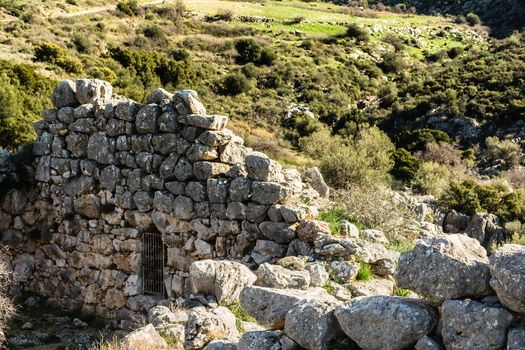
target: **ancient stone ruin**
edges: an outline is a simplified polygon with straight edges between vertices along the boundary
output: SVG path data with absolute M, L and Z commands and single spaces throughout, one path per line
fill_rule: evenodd
M 53 95 L 55 109 L 43 111 L 43 120 L 34 123 L 38 138 L 33 148 L 34 162 L 26 168 L 31 188 L 8 190 L 0 202 L 0 242 L 10 247 L 12 268 L 16 281 L 11 293 L 32 292 L 44 297 L 48 306 L 101 316 L 117 328 L 128 331 L 125 349 L 142 349 L 146 340 L 149 348 L 164 349 L 168 345 L 158 331 L 178 339 L 176 349 L 235 350 L 319 350 L 352 349 L 379 350 L 495 349 L 525 350 L 525 247 L 509 243 L 488 254 L 483 244 L 491 246 L 501 230 L 493 218 L 479 215 L 469 218 L 453 212 L 442 221 L 448 235 L 440 229 L 421 229 L 421 238 L 412 249 L 401 254 L 384 248 L 389 242 L 381 230 L 359 230 L 352 223 L 341 221 L 338 235 L 333 235 L 328 224 L 316 220 L 317 208 L 330 192 L 316 168 L 303 171 L 285 169 L 265 155 L 243 146 L 243 140 L 227 129 L 228 117 L 208 114 L 194 91 L 183 91 L 173 94 L 161 89 L 154 90 L 145 106 L 113 94 L 110 84 L 97 80 L 61 81 Z M 11 158 L 0 152 L 0 179 L 21 176 Z M 358 271 L 364 265 L 375 274 L 369 281 L 356 281 Z M 257 322 L 238 320 L 231 310 L 240 307 Z
M 108 318 L 122 319 L 126 304 L 133 310 L 143 308 L 144 292 L 164 297 L 187 296 L 191 291 L 188 281 L 188 270 L 193 261 L 212 258 L 227 258 L 243 260 L 249 265 L 261 264 L 285 256 L 289 250 L 298 249 L 294 227 L 299 220 L 310 217 L 314 208 L 301 204 L 302 199 L 316 199 L 320 195 L 294 170 L 283 171 L 280 165 L 266 156 L 243 146 L 243 140 L 227 129 L 228 117 L 208 114 L 194 91 L 183 91 L 173 95 L 162 89 L 154 90 L 145 106 L 113 94 L 111 84 L 96 80 L 62 81 L 51 98 L 56 109 L 43 111 L 43 119 L 34 124 L 38 137 L 33 149 L 36 185 L 30 192 L 14 191 L 5 199 L 0 216 L 3 241 L 15 249 L 16 256 L 13 262 L 21 288 L 57 300 L 62 307 L 83 309 Z M 328 190 L 315 170 L 306 181 L 314 184 L 325 197 Z

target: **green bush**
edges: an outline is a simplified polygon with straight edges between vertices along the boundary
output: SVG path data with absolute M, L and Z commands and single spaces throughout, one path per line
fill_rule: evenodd
M 292 144 L 297 146 L 299 144 L 299 140 L 303 137 L 309 136 L 315 132 L 321 129 L 322 123 L 316 118 L 305 113 L 298 113 L 292 117 L 283 121 L 282 125 L 285 129 L 285 137 L 292 142 Z
M 388 52 L 383 56 L 383 60 L 379 65 L 382 70 L 386 73 L 396 73 L 401 71 L 405 69 L 407 65 L 404 58 L 400 53 L 392 52 Z
M 340 233 L 340 223 L 342 220 L 346 220 L 356 225 L 360 230 L 364 228 L 364 225 L 350 217 L 343 206 L 334 205 L 327 208 L 321 211 L 320 211 L 318 219 L 322 221 L 326 222 L 330 225 L 330 229 L 332 234 L 337 235 Z
M 468 24 L 472 26 L 481 24 L 481 20 L 479 16 L 473 13 L 468 13 L 465 18 Z
M 419 128 L 421 129 L 407 130 L 403 131 L 398 134 L 394 138 L 397 147 L 404 148 L 412 152 L 415 151 L 420 151 L 424 150 L 428 143 L 437 143 L 446 142 L 451 143 L 452 141 L 449 135 L 442 131 L 432 129 L 424 128 Z
M 261 46 L 252 39 L 240 39 L 235 42 L 235 48 L 238 54 L 237 61 L 242 64 L 250 63 L 254 63 L 258 65 L 272 65 L 276 58 L 276 55 L 270 50 Z
M 328 130 L 322 129 L 307 137 L 302 138 L 299 143 L 305 152 L 313 158 L 319 160 L 319 168 L 328 184 L 337 188 L 343 188 L 358 184 L 376 184 L 387 183 L 390 179 L 389 173 L 393 165 L 392 155 L 394 147 L 389 138 L 376 127 L 363 128 L 353 139 L 343 139 L 338 136 L 331 136 Z
M 87 53 L 91 46 L 91 42 L 90 41 L 86 35 L 82 33 L 78 33 L 74 35 L 73 40 L 73 44 L 78 52 L 81 53 Z
M 450 181 L 451 173 L 447 166 L 445 165 L 430 161 L 431 162 L 423 162 L 414 175 L 412 180 L 412 184 L 415 191 L 422 194 L 429 194 L 437 197 L 441 196 L 443 192 L 447 187 Z
M 43 42 L 35 47 L 35 61 L 45 62 L 56 65 L 60 67 L 69 73 L 76 74 L 80 74 L 83 69 L 82 64 L 77 58 L 73 57 L 68 57 L 64 49 L 52 43 L 47 42 Z
M 354 39 L 358 42 L 366 42 L 370 40 L 370 37 L 367 29 L 361 27 L 357 24 L 355 23 L 351 23 L 353 24 L 348 25 L 345 34 L 346 36 Z
M 484 153 L 489 161 L 504 161 L 504 169 L 509 169 L 520 164 L 521 156 L 521 148 L 519 144 L 511 141 L 512 140 L 500 140 L 496 136 L 492 137 L 487 137 L 485 141 L 486 147 Z
M 167 42 L 167 39 L 163 29 L 160 26 L 156 25 L 152 25 L 145 27 L 142 31 L 145 37 L 149 38 L 149 39 L 164 43 Z
M 476 182 L 475 180 L 467 180 L 460 182 L 452 181 L 441 198 L 441 202 L 444 207 L 450 210 L 454 209 L 459 212 L 469 215 L 473 215 L 477 212 L 485 212 L 497 215 L 506 222 L 517 220 L 521 222 L 525 222 L 525 197 L 522 192 L 518 191 L 511 192 L 507 186 L 498 182 L 484 184 Z
M 119 2 L 117 5 L 117 10 L 124 14 L 129 16 L 133 16 L 138 14 L 138 5 L 137 0 L 130 0 L 123 2 Z
M 243 74 L 239 73 L 232 73 L 223 78 L 220 83 L 219 90 L 220 94 L 234 96 L 249 91 L 251 87 L 250 81 Z
M 9 150 L 14 150 L 19 146 L 23 144 L 32 142 L 36 136 L 32 127 L 32 123 L 40 118 L 40 114 L 43 109 L 51 106 L 50 97 L 56 83 L 51 80 L 36 73 L 34 67 L 27 65 L 17 65 L 9 63 L 5 61 L 0 61 L 0 99 L 0 148 L 5 148 Z
M 419 160 L 404 148 L 399 148 L 393 153 L 394 165 L 390 173 L 397 179 L 402 181 L 409 182 L 413 180 L 416 174 L 419 169 L 420 164 Z

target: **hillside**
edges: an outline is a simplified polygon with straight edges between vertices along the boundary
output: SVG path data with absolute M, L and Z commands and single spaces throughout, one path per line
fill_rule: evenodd
M 469 13 L 474 13 L 478 15 L 486 25 L 490 26 L 494 35 L 499 36 L 506 36 L 514 31 L 523 29 L 525 25 L 525 5 L 522 1 L 516 0 L 467 0 L 445 1 L 412 0 L 407 2 L 391 1 L 387 1 L 384 3 L 394 5 L 400 3 L 407 3 L 413 6 L 419 11 L 425 13 L 437 13 L 459 15 L 465 16 Z
M 267 153 L 287 166 L 319 165 L 330 185 L 338 188 L 371 183 L 401 188 L 407 186 L 418 193 L 444 197 L 444 205 L 471 213 L 480 209 L 504 215 L 508 221 L 523 220 L 519 198 L 523 184 L 525 44 L 523 35 L 518 33 L 501 40 L 490 38 L 481 27 L 455 23 L 455 18 L 361 9 L 322 2 L 282 1 L 247 2 L 206 0 L 156 3 L 126 1 L 109 3 L 76 0 L 48 2 L 3 2 L 0 50 L 0 78 L 6 88 L 2 91 L 0 113 L 1 146 L 10 149 L 35 139 L 30 122 L 38 119 L 42 108 L 50 106 L 49 96 L 57 81 L 64 78 L 90 77 L 110 81 L 116 93 L 143 103 L 153 88 L 160 86 L 172 91 L 188 88 L 197 90 L 203 100 L 214 112 L 231 116 L 233 130 L 244 137 L 247 145 Z M 463 191 L 476 191 L 482 187 L 498 193 L 496 204 L 475 196 L 472 202 L 456 201 Z

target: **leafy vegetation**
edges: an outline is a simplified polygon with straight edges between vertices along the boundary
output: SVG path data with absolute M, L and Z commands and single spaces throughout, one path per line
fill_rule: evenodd
M 371 268 L 368 264 L 361 262 L 360 265 L 360 267 L 357 274 L 356 279 L 360 281 L 367 281 L 373 278 L 374 278 L 374 274 Z

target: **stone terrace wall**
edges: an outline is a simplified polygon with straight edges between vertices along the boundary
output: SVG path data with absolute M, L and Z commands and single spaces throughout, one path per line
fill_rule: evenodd
M 133 313 L 148 310 L 150 296 L 142 295 L 142 235 L 147 232 L 161 232 L 167 253 L 164 281 L 167 297 L 189 295 L 188 269 L 192 261 L 209 258 L 233 258 L 253 266 L 282 257 L 301 247 L 293 227 L 299 220 L 314 215 L 316 210 L 301 204 L 302 198 L 315 199 L 320 195 L 301 179 L 301 174 L 295 170 L 283 170 L 278 163 L 261 154 L 243 146 L 243 140 L 226 128 L 228 117 L 207 114 L 196 93 L 188 90 L 173 94 L 161 89 L 154 90 L 145 106 L 113 94 L 110 83 L 98 80 L 61 81 L 52 97 L 55 109 L 43 111 L 43 119 L 34 124 L 38 137 L 33 149 L 35 186 L 31 192 L 13 191 L 3 200 L 0 213 L 0 226 L 3 242 L 11 247 L 14 254 L 13 265 L 20 287 L 46 297 L 67 309 L 81 308 L 107 318 L 129 319 Z M 327 189 L 316 171 L 310 171 L 308 180 L 326 197 Z

